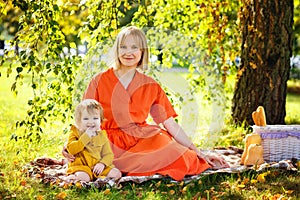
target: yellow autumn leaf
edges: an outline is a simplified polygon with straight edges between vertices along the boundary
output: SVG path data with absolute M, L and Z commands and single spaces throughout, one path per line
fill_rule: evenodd
M 172 183 L 170 184 L 166 184 L 167 187 L 171 187 L 175 185 Z
M 155 184 L 157 188 L 158 187 L 161 185 L 161 181 L 160 181 Z
M 58 200 L 62 200 L 66 198 L 67 196 L 67 194 L 63 191 L 64 192 L 60 192 L 60 193 L 56 195 L 56 197 Z
M 245 185 L 244 184 L 240 184 L 236 186 L 239 188 L 245 188 Z
M 179 185 L 182 186 L 184 185 L 184 181 L 181 181 Z
M 174 190 L 170 190 L 169 193 L 171 195 L 175 194 L 175 191 Z
M 257 182 L 258 181 L 262 183 L 264 183 L 266 181 L 265 178 L 265 174 L 259 174 L 257 178 Z
M 276 194 L 270 198 L 272 199 L 270 200 L 279 200 L 284 199 L 281 197 L 284 197 L 280 194 Z
M 69 186 L 66 182 L 63 186 L 64 189 L 68 189 L 69 187 Z
M 75 185 L 77 188 L 81 189 L 82 187 L 81 183 L 80 182 L 76 182 Z
M 59 179 L 56 179 L 55 182 L 57 185 L 61 182 Z
M 180 191 L 183 193 L 185 193 L 187 190 L 187 186 L 183 187 L 184 188 Z
M 245 178 L 242 182 L 242 184 L 247 184 L 249 182 L 249 178 Z
M 44 197 L 42 195 L 38 195 L 36 198 L 36 200 L 44 200 Z
M 256 184 L 258 181 L 256 179 L 252 179 L 250 182 L 253 184 Z
M 295 191 L 293 190 L 286 190 L 285 193 L 287 194 L 291 194 Z
M 105 194 L 105 195 L 110 194 L 110 189 L 107 189 L 102 192 Z

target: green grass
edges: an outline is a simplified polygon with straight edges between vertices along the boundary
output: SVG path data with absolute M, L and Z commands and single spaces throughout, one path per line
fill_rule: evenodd
M 21 119 L 25 116 L 27 108 L 26 105 L 27 99 L 33 94 L 25 82 L 16 97 L 10 90 L 10 86 L 13 82 L 13 78 L 0 77 L 0 144 L 1 148 L 0 159 L 0 199 L 60 199 L 57 195 L 66 193 L 65 199 L 231 199 L 300 199 L 300 173 L 273 170 L 260 174 L 252 171 L 236 174 L 215 174 L 202 177 L 200 180 L 191 182 L 187 184 L 175 184 L 165 180 L 153 180 L 140 184 L 126 183 L 117 188 L 90 189 L 68 188 L 66 189 L 48 185 L 42 183 L 37 179 L 26 177 L 21 168 L 30 161 L 38 157 L 45 156 L 56 158 L 61 158 L 61 149 L 68 136 L 63 134 L 62 130 L 66 125 L 56 122 L 51 124 L 42 136 L 42 140 L 38 143 L 32 143 L 20 140 L 16 141 L 10 139 L 11 134 L 23 131 L 21 130 L 15 130 L 14 125 L 16 121 Z M 211 123 L 212 116 L 205 113 L 210 113 L 214 108 L 206 102 L 200 94 L 195 95 L 196 101 L 189 102 L 183 106 L 184 111 L 182 112 L 177 108 L 180 113 L 179 123 L 187 130 L 191 137 L 201 145 L 205 143 L 208 147 L 213 144 L 207 144 L 205 138 L 209 133 L 209 126 Z M 245 135 L 245 131 L 240 127 L 236 127 L 227 123 L 222 131 L 213 137 L 219 146 L 227 146 L 232 145 L 239 146 L 243 146 L 242 140 Z M 289 123 L 300 123 L 300 95 L 296 93 L 289 93 L 287 99 L 287 118 Z M 161 81 L 175 91 L 183 94 L 187 83 L 183 77 L 177 73 L 169 73 Z M 266 175 L 264 180 L 259 179 L 260 175 Z M 297 83 L 292 82 L 288 84 L 294 87 Z M 193 131 L 198 133 L 193 135 Z

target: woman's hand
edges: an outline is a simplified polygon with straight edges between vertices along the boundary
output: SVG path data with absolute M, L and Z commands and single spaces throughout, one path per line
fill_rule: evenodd
M 205 155 L 202 153 L 197 153 L 199 158 L 202 158 L 206 160 L 208 164 L 212 166 L 212 169 L 216 169 L 229 168 L 230 166 L 225 160 L 225 159 L 221 157 L 221 156 L 217 154 L 209 153 L 206 155 Z
M 73 162 L 75 160 L 75 156 L 71 154 L 68 153 L 66 145 L 63 146 L 62 154 L 69 162 Z
M 105 167 L 105 164 L 101 163 L 97 163 L 94 167 L 93 169 L 93 173 L 97 174 L 95 175 L 100 175 L 103 171 Z

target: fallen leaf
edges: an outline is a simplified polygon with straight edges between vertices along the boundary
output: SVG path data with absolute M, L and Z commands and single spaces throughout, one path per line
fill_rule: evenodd
M 38 200 L 44 200 L 44 197 L 41 195 L 39 195 L 35 198 Z
M 175 191 L 174 190 L 170 190 L 169 193 L 171 195 L 175 194 Z
M 69 188 L 69 184 L 65 183 L 63 186 L 64 189 L 68 189 Z
M 258 181 L 256 179 L 252 179 L 250 182 L 253 184 L 256 184 Z
M 192 199 L 195 200 L 200 199 L 198 198 L 202 195 L 201 194 L 200 192 L 197 192 L 195 196 L 194 195 Z
M 175 185 L 172 183 L 170 184 L 166 184 L 167 187 L 171 187 Z
M 110 189 L 106 189 L 106 191 L 105 189 L 103 193 L 106 194 L 104 195 L 110 194 L 111 190 L 110 192 Z
M 35 177 L 37 178 L 41 178 L 41 175 L 40 174 L 36 174 Z
M 249 182 L 249 178 L 245 178 L 242 182 L 242 184 L 247 184 Z
M 23 187 L 24 186 L 26 185 L 26 180 L 21 180 L 20 183 Z
M 60 193 L 56 195 L 56 198 L 60 200 L 64 200 L 67 196 L 67 194 L 63 191 L 64 192 L 60 192 Z
M 161 185 L 161 181 L 160 181 L 156 183 L 155 186 L 158 187 Z
M 76 182 L 75 185 L 77 188 L 81 189 L 82 187 L 81 183 L 80 182 Z
M 282 195 L 280 194 L 276 194 L 270 198 L 272 199 L 270 200 L 282 200 Z
M 126 195 L 129 194 L 129 191 L 125 190 L 121 192 L 122 195 Z
M 184 181 L 181 181 L 179 185 L 182 186 L 184 185 Z
M 183 193 L 185 193 L 187 190 L 187 186 L 183 187 L 184 188 L 180 191 Z
M 262 183 L 266 182 L 265 176 L 264 172 L 263 174 L 259 174 L 257 178 L 257 182 L 258 181 Z
M 285 193 L 287 194 L 291 194 L 295 191 L 293 190 L 286 190 Z

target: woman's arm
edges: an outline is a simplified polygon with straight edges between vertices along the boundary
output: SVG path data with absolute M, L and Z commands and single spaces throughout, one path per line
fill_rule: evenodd
M 173 137 L 177 142 L 186 147 L 196 152 L 199 158 L 202 158 L 206 160 L 208 164 L 209 164 L 214 168 L 220 168 L 229 167 L 228 163 L 220 156 L 209 154 L 206 155 L 197 148 L 188 137 L 184 131 L 179 124 L 175 121 L 173 117 L 171 117 L 166 120 L 163 123 L 164 126 L 167 130 Z
M 175 121 L 173 117 L 171 117 L 169 118 L 163 122 L 164 127 L 166 128 L 168 132 L 172 135 L 175 140 L 182 145 L 196 152 L 198 156 L 204 158 L 205 156 L 192 142 L 188 137 L 184 131 L 179 124 Z

